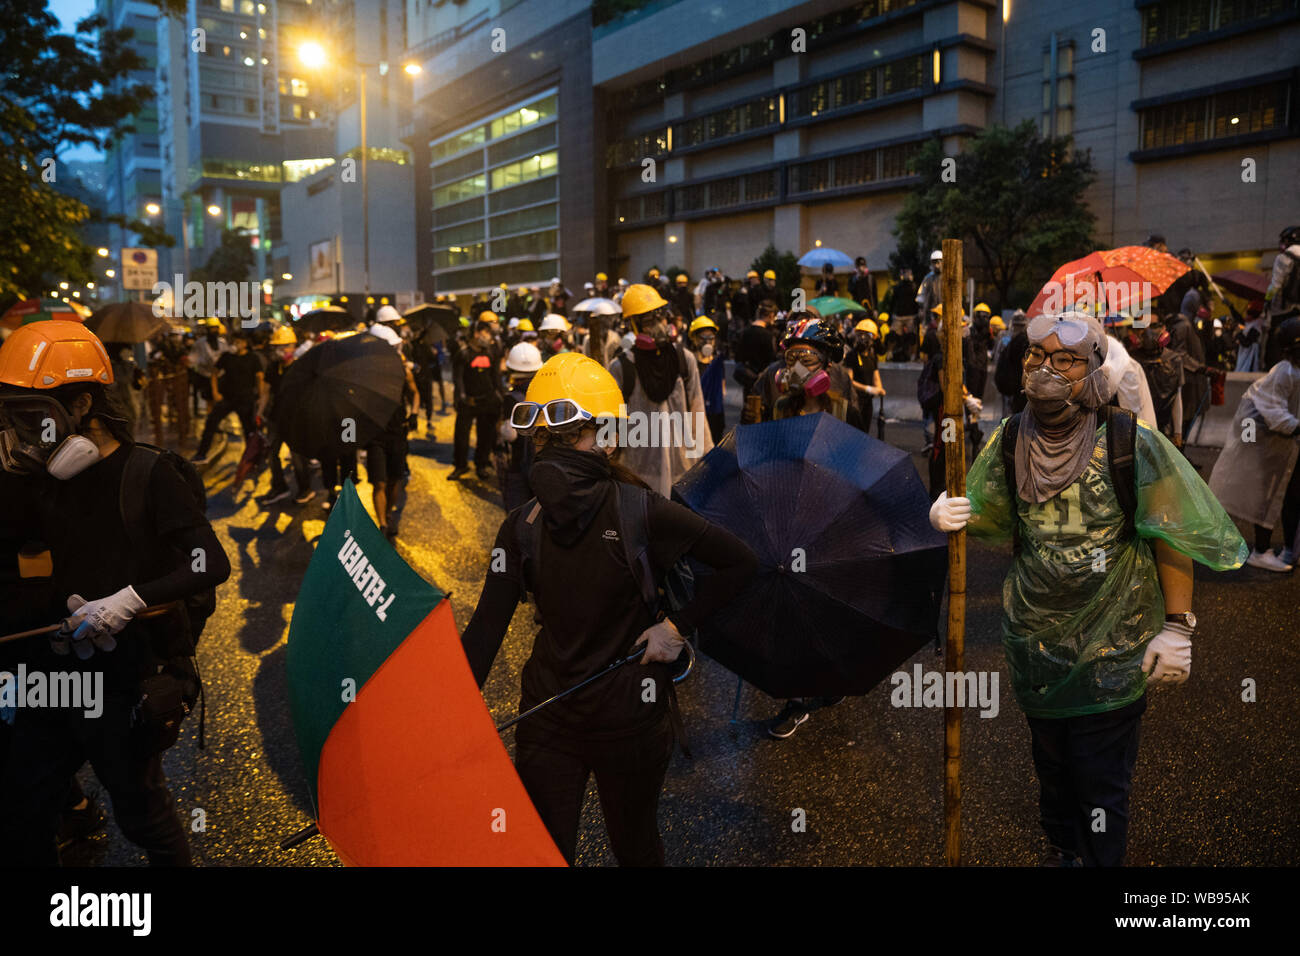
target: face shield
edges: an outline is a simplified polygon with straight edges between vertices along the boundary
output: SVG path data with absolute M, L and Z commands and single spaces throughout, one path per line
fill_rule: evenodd
M 54 397 L 39 395 L 17 395 L 0 398 L 0 467 L 11 474 L 24 475 L 48 474 L 56 478 L 66 480 L 100 459 L 98 447 L 89 439 L 79 434 L 67 410 Z

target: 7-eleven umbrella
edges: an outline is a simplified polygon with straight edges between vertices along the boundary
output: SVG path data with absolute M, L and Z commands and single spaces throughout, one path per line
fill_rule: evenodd
M 1127 246 L 1114 249 L 1098 251 L 1059 267 L 1032 302 L 1026 314 L 1031 319 L 1049 310 L 1064 311 L 1073 308 L 1094 314 L 1123 312 L 1134 314 L 1150 308 L 1154 301 L 1190 270 L 1190 266 L 1175 257 L 1146 246 Z
M 73 321 L 82 321 L 91 313 L 84 307 L 74 307 L 71 303 L 52 299 L 34 298 L 17 302 L 0 316 L 0 325 L 14 330 L 20 325 L 35 321 L 54 319 Z
M 370 866 L 565 865 L 512 766 L 465 658 L 446 594 L 425 581 L 400 558 L 371 521 L 348 480 L 319 541 L 299 593 L 290 628 L 287 664 L 291 712 L 319 829 L 345 864 Z

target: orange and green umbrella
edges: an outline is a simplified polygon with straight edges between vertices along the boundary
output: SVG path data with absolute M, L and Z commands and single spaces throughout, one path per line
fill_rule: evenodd
M 446 594 L 420 577 L 400 557 L 370 519 L 349 480 L 331 514 L 300 589 L 290 627 L 287 662 L 291 712 L 319 829 L 344 864 L 370 866 L 565 865 L 509 760 L 464 654 Z
M 21 325 L 36 321 L 55 319 L 71 321 L 82 321 L 91 314 L 88 308 L 52 298 L 34 298 L 17 302 L 4 312 L 0 319 L 0 326 L 15 329 Z
M 1035 298 L 1026 313 L 1032 318 L 1050 311 L 1057 312 L 1075 309 L 1093 314 L 1138 313 L 1150 309 L 1154 301 L 1190 270 L 1190 266 L 1176 257 L 1145 246 L 1125 246 L 1114 249 L 1097 251 L 1059 267 Z

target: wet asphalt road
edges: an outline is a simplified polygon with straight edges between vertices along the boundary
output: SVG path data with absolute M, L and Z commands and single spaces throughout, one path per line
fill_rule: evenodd
M 942 710 L 892 708 L 888 685 L 815 714 L 787 741 L 769 740 L 762 725 L 781 704 L 745 685 L 736 723 L 730 721 L 737 681 L 719 665 L 702 657 L 694 675 L 678 688 L 694 759 L 675 754 L 661 802 L 660 818 L 668 861 L 672 865 L 943 865 Z M 1195 608 L 1200 622 L 1192 678 L 1180 688 L 1151 693 L 1135 779 L 1129 854 L 1130 865 L 1290 865 L 1300 856 L 1299 759 L 1293 702 L 1300 697 L 1300 573 L 1283 576 L 1251 568 L 1216 574 L 1197 566 Z M 190 835 L 200 865 L 338 865 L 322 838 L 285 852 L 276 843 L 310 822 L 310 808 L 289 717 L 285 677 L 286 637 L 297 589 L 326 516 L 319 501 L 262 511 L 248 483 L 233 494 L 228 482 L 241 447 L 237 440 L 207 474 L 210 515 L 235 568 L 203 636 L 200 659 L 207 689 L 207 751 L 196 749 L 197 721 L 193 716 L 164 762 L 181 817 L 205 828 Z M 1011 553 L 971 541 L 969 551 L 966 669 L 1001 671 L 999 714 L 986 720 L 967 710 L 963 737 L 965 858 L 969 865 L 1035 865 L 1042 849 L 1027 726 L 1011 695 L 999 641 L 1001 584 Z M 451 418 L 435 416 L 433 435 L 412 441 L 412 476 L 398 543 L 400 554 L 423 575 L 448 591 L 462 630 L 472 613 L 502 511 L 495 486 L 475 480 L 449 483 Z M 530 609 L 521 604 L 484 692 L 497 721 L 514 714 L 521 671 L 533 634 Z M 111 824 L 106 831 L 64 853 L 67 863 L 135 865 L 144 859 Z M 593 786 L 585 806 L 579 848 L 581 865 L 613 864 Z M 917 425 L 888 425 L 885 438 L 914 452 L 923 442 Z M 926 647 L 903 667 L 942 668 L 942 658 Z M 1191 455 L 1206 476 L 1215 452 L 1196 448 Z M 1242 681 L 1257 683 L 1257 703 L 1242 702 Z M 806 833 L 791 830 L 796 808 L 806 812 Z M 88 790 L 99 792 L 92 774 L 82 769 Z M 369 485 L 357 489 L 369 506 Z M 269 487 L 264 471 L 256 493 Z

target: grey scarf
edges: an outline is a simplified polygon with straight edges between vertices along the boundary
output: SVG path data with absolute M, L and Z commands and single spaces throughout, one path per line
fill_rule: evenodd
M 1027 502 L 1041 504 L 1058 494 L 1078 479 L 1086 468 L 1095 445 L 1097 410 L 1107 399 L 1110 389 L 1101 368 L 1107 349 L 1107 339 L 1099 323 L 1079 313 L 1067 313 L 1055 319 L 1088 322 L 1088 333 L 1082 340 L 1067 347 L 1073 354 L 1088 360 L 1088 373 L 1077 397 L 1069 399 L 1072 383 L 1051 369 L 1049 363 L 1024 372 L 1024 384 L 1027 400 L 1026 414 L 1022 414 L 1015 451 L 1018 495 Z M 1056 322 L 1045 323 L 1040 319 L 1032 323 L 1029 333 L 1030 344 L 1036 344 L 1059 330 Z

